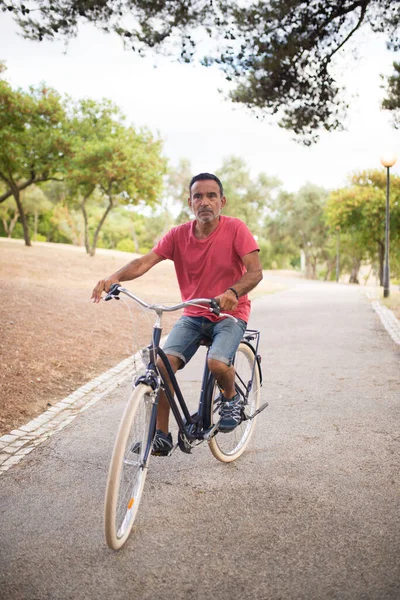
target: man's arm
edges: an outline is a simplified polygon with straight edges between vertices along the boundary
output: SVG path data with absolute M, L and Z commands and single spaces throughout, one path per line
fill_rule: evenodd
M 259 251 L 253 251 L 241 258 L 247 271 L 238 282 L 236 282 L 230 287 L 233 287 L 239 297 L 246 294 L 256 287 L 256 286 L 263 278 L 262 268 L 259 257 Z M 222 310 L 227 310 L 232 311 L 236 309 L 238 301 L 234 292 L 229 289 L 223 294 L 217 297 Z
M 151 269 L 151 268 L 164 259 L 151 250 L 150 252 L 143 256 L 130 262 L 115 273 L 97 283 L 92 293 L 91 299 L 96 303 L 100 302 L 103 291 L 108 292 L 112 284 L 135 279 L 141 276 Z

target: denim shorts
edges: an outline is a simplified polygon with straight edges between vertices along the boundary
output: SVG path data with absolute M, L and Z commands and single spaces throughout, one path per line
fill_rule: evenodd
M 211 321 L 205 317 L 200 317 L 182 316 L 174 326 L 163 348 L 165 353 L 179 358 L 183 361 L 184 365 L 191 359 L 199 347 L 201 341 L 206 340 L 211 343 L 209 351 L 208 357 L 221 362 L 229 366 L 232 364 L 235 354 L 247 326 L 246 322 L 240 319 L 235 322 L 232 319 L 226 318 L 216 322 Z

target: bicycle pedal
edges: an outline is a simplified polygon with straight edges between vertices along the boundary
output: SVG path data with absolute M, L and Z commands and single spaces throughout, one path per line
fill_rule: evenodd
M 187 454 L 191 454 L 192 450 L 192 446 L 191 445 L 188 441 L 186 437 L 183 437 L 179 432 L 178 439 L 178 443 L 179 449 L 183 452 Z

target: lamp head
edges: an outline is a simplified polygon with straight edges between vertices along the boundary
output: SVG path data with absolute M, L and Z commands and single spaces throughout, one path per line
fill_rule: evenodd
M 380 159 L 381 163 L 383 166 L 388 168 L 393 166 L 396 162 L 397 161 L 397 157 L 395 153 L 393 152 L 386 152 L 382 154 Z

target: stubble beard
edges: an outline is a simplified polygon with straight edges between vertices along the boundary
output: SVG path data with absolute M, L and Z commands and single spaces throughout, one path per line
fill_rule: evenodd
M 198 221 L 205 224 L 206 223 L 210 223 L 214 220 L 220 217 L 221 211 L 219 211 L 215 214 L 211 211 L 203 211 L 203 215 L 202 213 L 198 213 L 196 217 Z

